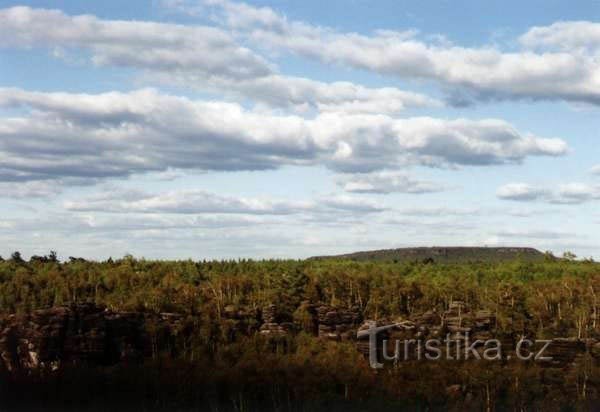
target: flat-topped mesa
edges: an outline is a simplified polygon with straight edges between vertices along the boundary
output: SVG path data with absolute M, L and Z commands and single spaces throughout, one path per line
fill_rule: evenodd
M 480 262 L 502 262 L 515 260 L 519 259 L 527 261 L 544 261 L 545 254 L 533 248 L 525 247 L 414 247 L 412 248 L 404 248 L 363 251 L 339 255 L 313 257 L 310 259 L 339 259 L 359 261 L 382 261 L 398 263 L 410 263 L 414 262 L 431 263 L 457 263 Z

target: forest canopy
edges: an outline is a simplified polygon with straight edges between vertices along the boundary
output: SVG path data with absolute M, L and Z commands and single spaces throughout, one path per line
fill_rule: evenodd
M 548 338 L 567 337 L 583 342 L 600 338 L 597 297 L 600 292 L 600 265 L 590 260 L 558 259 L 548 254 L 542 261 L 516 260 L 496 263 L 374 262 L 338 259 L 300 260 L 157 261 L 127 257 L 96 262 L 74 257 L 61 263 L 54 253 L 25 260 L 17 253 L 0 262 L 0 319 L 10 315 L 25 316 L 38 310 L 84 303 L 96 305 L 117 312 L 178 317 L 175 334 L 163 341 L 153 338 L 152 355 L 141 364 L 116 366 L 109 369 L 68 369 L 33 379 L 31 374 L 3 381 L 4 398 L 22 402 L 33 399 L 69 400 L 72 388 L 93 388 L 74 408 L 110 399 L 168 409 L 178 406 L 221 405 L 218 410 L 311 410 L 373 406 L 372 402 L 402 410 L 451 408 L 455 410 L 530 406 L 552 408 L 577 403 L 584 405 L 597 398 L 600 379 L 597 366 L 576 367 L 553 378 L 549 371 L 517 364 L 470 365 L 420 364 L 415 368 L 394 369 L 378 375 L 351 341 L 326 341 L 313 333 L 307 303 L 358 315 L 359 319 L 387 320 L 412 319 L 428 312 L 442 314 L 457 301 L 474 311 L 483 310 L 493 315 L 495 336 Z M 262 325 L 270 325 L 268 308 L 276 308 L 278 325 L 290 324 L 293 331 L 275 340 L 258 332 Z M 150 336 L 157 336 L 159 326 L 151 322 L 145 325 Z M 131 389 L 126 397 L 117 388 L 120 384 Z M 566 389 L 555 392 L 556 381 Z M 37 398 L 28 396 L 31 392 L 39 391 Z M 461 395 L 448 395 L 453 390 Z

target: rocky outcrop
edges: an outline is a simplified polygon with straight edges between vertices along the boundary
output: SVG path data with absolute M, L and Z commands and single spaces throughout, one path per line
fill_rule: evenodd
M 354 339 L 356 331 L 362 320 L 360 312 L 357 308 L 336 308 L 331 306 L 314 304 L 304 301 L 294 314 L 293 321 L 289 321 L 285 316 L 278 312 L 277 306 L 273 304 L 264 308 L 262 312 L 262 324 L 260 328 L 260 334 L 267 336 L 285 336 L 290 333 L 302 330 L 308 333 L 315 334 L 320 338 L 337 341 Z
M 354 308 L 349 309 L 335 308 L 325 305 L 317 307 L 318 336 L 330 340 L 349 340 L 354 339 L 358 327 L 362 319 L 361 315 L 358 309 Z
M 9 371 L 24 369 L 43 368 L 57 369 L 61 364 L 109 365 L 124 362 L 135 362 L 152 353 L 154 345 L 166 335 L 181 328 L 181 316 L 176 314 L 162 314 L 151 317 L 140 313 L 116 312 L 91 304 L 79 304 L 34 311 L 29 314 L 18 315 L 14 314 L 0 317 L 0 363 Z M 148 332 L 147 325 L 152 325 L 151 332 Z
M 471 310 L 462 302 L 456 301 L 450 303 L 447 310 L 438 315 L 434 310 L 405 319 L 396 319 L 366 320 L 357 330 L 365 330 L 377 326 L 389 326 L 377 334 L 377 352 L 382 360 L 384 341 L 386 341 L 386 353 L 393 356 L 396 342 L 401 341 L 401 360 L 410 360 L 423 359 L 423 356 L 418 357 L 417 350 L 422 350 L 426 339 L 437 339 L 443 343 L 441 346 L 444 351 L 446 339 L 451 341 L 452 355 L 455 359 L 457 351 L 464 355 L 466 346 L 478 340 L 485 342 L 494 339 L 500 342 L 502 357 L 505 361 L 516 358 L 517 341 L 521 338 L 496 329 L 496 320 L 492 311 L 483 309 Z M 581 339 L 569 337 L 552 338 L 536 364 L 545 368 L 570 369 L 580 362 L 591 361 L 600 363 L 600 343 L 595 339 Z M 370 347 L 368 335 L 363 335 L 356 343 L 357 349 L 367 357 Z M 531 348 L 537 355 L 546 342 L 538 342 L 532 349 L 528 344 L 522 347 L 521 354 L 527 356 Z M 474 348 L 481 356 L 484 348 L 483 344 L 477 344 Z M 404 349 L 404 342 L 414 342 L 407 346 L 409 350 Z M 417 349 L 421 341 L 421 348 Z M 461 355 L 460 359 L 466 359 Z
M 28 314 L 15 314 L 0 316 L 0 366 L 10 371 L 43 368 L 56 369 L 65 364 L 106 365 L 140 361 L 145 357 L 154 357 L 167 348 L 175 348 L 176 337 L 191 331 L 181 315 L 173 313 L 154 314 L 131 312 L 120 312 L 90 304 L 76 304 L 34 311 Z M 260 310 L 229 304 L 223 308 L 219 321 L 222 337 L 232 342 L 241 336 L 248 336 L 257 333 L 270 339 L 281 339 L 303 330 L 326 339 L 337 340 L 353 339 L 361 319 L 359 311 L 303 302 L 294 316 L 280 311 L 276 305 L 270 305 Z
M 279 312 L 277 306 L 272 304 L 263 309 L 262 314 L 262 318 L 263 322 L 260 328 L 260 334 L 265 336 L 274 337 L 284 337 L 294 330 L 294 325 L 292 322 L 286 321 L 285 317 Z
M 182 315 L 174 313 L 153 314 L 115 311 L 92 304 L 78 304 L 34 311 L 28 314 L 15 314 L 0 316 L 0 367 L 10 371 L 40 368 L 56 369 L 65 364 L 102 365 L 141 361 L 145 357 L 154 357 L 168 348 L 177 351 L 176 337 L 192 333 L 192 326 Z M 367 355 L 370 349 L 367 337 L 357 339 L 357 331 L 375 326 L 393 325 L 377 335 L 380 354 L 383 340 L 390 342 L 411 340 L 423 342 L 428 339 L 451 340 L 459 349 L 466 346 L 469 341 L 497 339 L 501 342 L 503 356 L 514 354 L 517 337 L 496 328 L 496 320 L 492 311 L 484 309 L 471 310 L 464 302 L 452 301 L 445 311 L 428 311 L 405 318 L 370 320 L 363 321 L 359 308 L 336 307 L 304 301 L 293 314 L 281 312 L 276 304 L 269 305 L 260 310 L 241 306 L 229 305 L 223 308 L 219 322 L 222 337 L 233 342 L 240 336 L 250 336 L 257 333 L 275 342 L 302 331 L 326 340 L 337 341 L 356 340 L 357 349 Z M 549 368 L 567 368 L 582 361 L 600 362 L 600 342 L 594 339 L 554 338 L 543 355 L 552 359 L 539 364 Z M 417 347 L 413 347 L 405 353 L 415 360 Z M 482 344 L 475 347 L 481 354 Z

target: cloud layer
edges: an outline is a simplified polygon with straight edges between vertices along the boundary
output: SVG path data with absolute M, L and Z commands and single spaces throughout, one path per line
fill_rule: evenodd
M 368 199 L 346 196 L 335 195 L 323 197 L 312 201 L 294 201 L 265 198 L 249 198 L 218 194 L 203 190 L 195 189 L 187 189 L 154 194 L 136 190 L 112 190 L 104 191 L 80 200 L 70 200 L 65 202 L 64 206 L 66 210 L 77 212 L 85 212 L 155 214 L 179 214 L 202 215 L 210 214 L 267 215 L 275 216 L 305 213 L 314 214 L 327 214 L 333 212 L 346 212 L 362 214 L 385 211 L 386 207 Z
M 371 35 L 340 32 L 327 27 L 315 26 L 299 21 L 292 21 L 268 8 L 260 8 L 227 0 L 210 0 L 205 2 L 219 12 L 221 24 L 237 32 L 240 37 L 247 38 L 262 46 L 295 53 L 327 63 L 339 64 L 404 78 L 436 80 L 450 89 L 450 102 L 459 105 L 478 100 L 514 98 L 564 100 L 600 104 L 600 67 L 598 63 L 600 48 L 600 24 L 589 22 L 564 22 L 545 27 L 533 27 L 521 37 L 522 51 L 504 52 L 492 46 L 473 48 L 457 46 L 446 40 L 439 42 L 427 42 L 419 39 L 415 31 L 402 32 L 381 30 Z
M 498 198 L 506 200 L 523 201 L 540 201 L 553 204 L 580 204 L 600 199 L 600 185 L 593 185 L 582 183 L 576 183 L 562 184 L 555 188 L 545 187 L 541 187 L 525 183 L 511 183 L 500 187 L 497 191 Z
M 442 166 L 502 164 L 520 162 L 528 156 L 559 156 L 567 151 L 566 143 L 559 139 L 549 139 L 519 132 L 506 122 L 494 119 L 473 121 L 464 119 L 444 120 L 425 117 L 397 119 L 381 115 L 351 115 L 340 113 L 323 113 L 310 120 L 295 116 L 280 116 L 244 110 L 239 104 L 209 101 L 196 101 L 147 89 L 126 93 L 80 94 L 31 92 L 18 89 L 0 89 L 0 107 L 27 108 L 24 116 L 8 116 L 0 119 L 0 179 L 4 181 L 40 181 L 50 179 L 98 179 L 171 169 L 198 170 L 262 170 L 278 168 L 283 165 L 303 165 L 324 164 L 334 170 L 349 172 L 364 172 L 415 164 Z
M 338 180 L 338 185 L 348 192 L 359 193 L 374 193 L 378 194 L 401 193 L 423 194 L 442 191 L 446 189 L 443 185 L 433 182 L 417 179 L 403 172 L 395 172 L 385 171 L 376 173 L 364 174 L 357 174 L 343 177 Z
M 102 20 L 91 15 L 69 16 L 58 10 L 34 9 L 27 7 L 15 7 L 0 10 L 0 45 L 7 47 L 49 47 L 82 48 L 91 53 L 94 64 L 134 67 L 159 71 L 192 71 L 210 76 L 218 72 L 229 78 L 250 78 L 270 74 L 272 70 L 269 64 L 262 58 L 250 50 L 239 46 L 229 34 L 217 28 L 202 26 L 190 26 L 140 21 Z
M 221 29 L 202 25 L 187 26 L 175 24 L 134 21 L 103 20 L 91 15 L 70 16 L 58 10 L 34 9 L 27 7 L 0 8 L 0 47 L 24 48 L 37 47 L 49 48 L 62 55 L 67 51 L 76 50 L 88 53 L 93 63 L 99 66 L 131 67 L 142 70 L 146 79 L 230 95 L 233 98 L 242 98 L 274 107 L 305 111 L 310 109 L 356 113 L 397 113 L 409 107 L 439 106 L 442 102 L 418 93 L 403 91 L 393 87 L 370 88 L 343 81 L 327 83 L 294 76 L 285 76 L 276 73 L 274 65 L 255 52 L 238 44 L 232 35 Z

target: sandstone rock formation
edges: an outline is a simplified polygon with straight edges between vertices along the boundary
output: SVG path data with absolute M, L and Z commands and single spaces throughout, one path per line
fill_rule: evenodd
M 355 338 L 356 331 L 362 319 L 361 315 L 358 309 L 354 308 L 348 309 L 335 308 L 324 305 L 317 308 L 318 336 L 330 340 L 350 340 Z
M 401 352 L 401 357 L 408 355 L 407 360 L 423 359 L 417 357 L 417 341 L 423 342 L 427 339 L 452 340 L 452 348 L 455 354 L 457 345 L 461 354 L 465 353 L 464 348 L 477 340 L 484 341 L 495 339 L 499 340 L 502 350 L 502 357 L 505 361 L 516 358 L 516 348 L 519 337 L 496 329 L 496 320 L 492 311 L 484 309 L 471 310 L 462 302 L 456 301 L 450 303 L 448 309 L 439 315 L 434 310 L 406 319 L 396 319 L 366 320 L 357 330 L 365 330 L 370 327 L 390 325 L 391 327 L 377 334 L 377 352 L 382 360 L 384 341 L 386 341 L 386 353 L 393 355 L 395 342 L 399 341 L 403 344 L 409 341 L 415 341 L 407 352 Z M 558 337 L 552 339 L 541 356 L 549 359 L 540 359 L 538 365 L 547 368 L 570 369 L 578 363 L 586 361 L 600 362 L 600 342 L 594 339 L 585 339 Z M 364 336 L 356 342 L 358 350 L 367 356 L 370 348 L 368 336 Z M 544 343 L 538 343 L 533 349 L 535 355 L 543 348 Z M 483 345 L 478 344 L 475 348 L 480 355 L 483 351 Z M 527 355 L 529 351 L 529 344 L 523 351 L 523 355 Z
M 140 361 L 145 357 L 155 356 L 179 335 L 192 332 L 182 315 L 174 313 L 155 314 L 113 311 L 93 304 L 77 304 L 35 311 L 29 314 L 0 315 L 0 367 L 10 371 L 40 368 L 56 369 L 65 364 L 92 365 L 111 365 L 119 363 Z M 234 305 L 223 307 L 220 322 L 221 332 L 232 341 L 241 335 L 248 336 L 258 333 L 266 338 L 278 340 L 302 331 L 330 341 L 356 340 L 357 349 L 366 355 L 370 352 L 368 338 L 357 339 L 357 331 L 375 325 L 396 325 L 378 335 L 378 351 L 381 352 L 383 339 L 389 342 L 410 340 L 443 339 L 450 337 L 460 349 L 469 341 L 496 339 L 502 341 L 503 355 L 514 353 L 517 336 L 498 330 L 493 312 L 485 309 L 471 310 L 464 302 L 452 301 L 444 312 L 428 311 L 405 318 L 370 320 L 363 321 L 359 308 L 342 308 L 305 301 L 301 303 L 293 315 L 282 313 L 274 303 L 260 310 Z M 548 368 L 569 368 L 578 362 L 589 361 L 600 362 L 600 342 L 594 339 L 553 338 L 544 355 L 553 359 L 539 364 Z M 416 359 L 415 346 L 408 353 L 411 359 Z
M 262 318 L 263 322 L 260 328 L 260 334 L 273 337 L 284 337 L 294 330 L 294 325 L 292 322 L 286 321 L 282 315 L 278 311 L 276 305 L 272 304 L 263 309 L 262 314 Z
M 154 317 L 151 323 L 155 325 L 156 335 L 151 337 L 144 327 L 148 317 L 139 313 L 116 312 L 91 304 L 80 304 L 34 311 L 30 314 L 18 315 L 14 314 L 0 317 L 0 364 L 9 371 L 22 369 L 43 368 L 57 369 L 61 364 L 71 363 L 76 364 L 108 365 L 124 362 L 140 361 L 145 355 L 151 355 L 153 344 L 160 339 L 160 333 L 166 330 L 176 330 L 181 317 L 176 314 L 162 314 Z
M 336 308 L 326 305 L 313 304 L 305 301 L 300 306 L 294 315 L 294 322 L 288 320 L 278 312 L 277 306 L 273 304 L 264 308 L 262 312 L 262 324 L 260 328 L 260 334 L 267 336 L 281 337 L 296 331 L 302 330 L 308 333 L 315 334 L 320 337 L 325 339 L 337 341 L 354 339 L 356 331 L 362 320 L 360 312 L 357 308 Z

